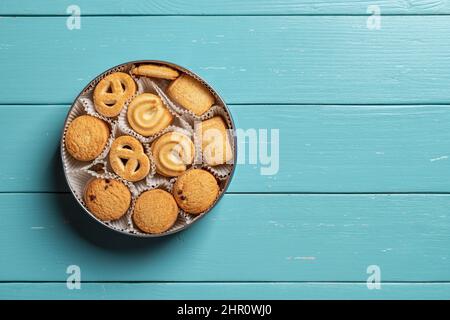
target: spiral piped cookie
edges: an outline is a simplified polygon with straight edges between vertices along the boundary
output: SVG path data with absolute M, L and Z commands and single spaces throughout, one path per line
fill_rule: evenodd
M 210 208 L 215 201 L 219 193 L 219 187 L 217 181 L 211 173 L 201 169 L 192 169 L 187 171 L 176 180 L 173 189 L 173 194 L 178 205 L 181 208 L 186 212 L 192 214 L 199 214 Z
M 140 95 L 139 95 L 133 99 L 128 107 L 127 114 L 127 120 L 131 127 L 138 133 L 144 136 L 150 136 L 156 134 L 170 125 L 173 119 L 172 115 L 164 105 L 159 96 L 149 93 L 145 93 Z
M 84 198 L 86 205 L 90 212 L 94 214 L 99 219 L 103 221 L 115 220 L 121 218 L 127 211 L 131 202 L 131 194 L 126 185 L 119 181 L 110 179 L 105 179 L 95 178 L 87 186 L 85 191 Z
M 147 176 L 150 170 L 150 161 L 148 157 L 145 153 L 142 145 L 138 140 L 133 137 L 124 135 L 126 136 L 121 136 L 114 140 L 113 144 L 112 144 L 109 156 L 110 163 L 113 171 L 121 177 L 129 181 L 135 182 L 141 180 Z
M 103 120 L 87 115 L 83 115 L 74 119 L 69 125 L 65 135 L 65 145 L 68 152 L 76 159 L 82 161 L 90 161 L 98 157 L 105 147 L 109 136 L 110 130 L 108 125 Z
M 107 76 L 100 81 L 95 88 L 93 96 L 94 106 L 97 112 L 106 117 L 114 117 L 118 115 L 122 109 L 126 101 L 132 97 L 136 92 L 136 84 L 131 76 L 122 72 L 116 72 Z
M 166 231 L 174 225 L 178 216 L 178 208 L 173 196 L 169 193 L 160 189 L 155 189 L 153 190 L 147 191 L 141 194 L 136 201 L 133 211 L 133 216 L 132 214 L 133 221 L 138 228 L 144 232 L 149 233 L 161 233 Z
M 184 172 L 188 166 L 192 164 L 194 157 L 194 144 L 188 136 L 178 132 L 169 132 L 158 138 L 152 145 L 151 150 L 155 160 L 156 170 L 161 175 L 169 177 L 178 176 Z

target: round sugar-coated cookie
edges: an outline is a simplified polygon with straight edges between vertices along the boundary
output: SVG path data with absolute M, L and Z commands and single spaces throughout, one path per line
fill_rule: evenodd
M 85 191 L 84 198 L 86 205 L 90 212 L 96 216 L 100 220 L 105 221 L 116 220 L 125 215 L 131 204 L 131 194 L 127 186 L 118 180 L 97 178 L 90 181 L 87 186 Z
M 161 189 L 154 189 L 145 192 L 140 195 L 136 201 L 132 216 L 135 224 L 141 231 L 148 233 L 161 233 L 170 229 L 176 222 L 178 215 L 178 208 L 173 196 L 169 193 Z
M 87 115 L 83 115 L 74 119 L 69 125 L 65 135 L 65 146 L 70 155 L 76 159 L 82 161 L 91 161 L 101 154 L 107 143 L 110 132 L 109 126 L 103 120 Z
M 173 194 L 178 205 L 181 208 L 186 212 L 192 214 L 200 214 L 212 206 L 219 193 L 219 186 L 214 176 L 207 171 L 200 169 L 192 169 L 187 171 L 176 180 L 173 189 Z

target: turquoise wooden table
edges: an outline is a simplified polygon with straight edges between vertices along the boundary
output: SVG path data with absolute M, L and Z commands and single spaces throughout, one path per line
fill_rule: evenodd
M 143 298 L 147 299 L 248 298 L 288 299 L 329 298 L 359 299 L 404 298 L 450 298 L 450 2 L 435 0 L 358 1 L 326 0 L 172 1 L 4 0 L 0 1 L 0 131 L 3 138 L 0 157 L 0 298 Z M 219 205 L 196 225 L 176 235 L 159 239 L 134 239 L 115 234 L 92 222 L 77 205 L 63 178 L 58 147 L 63 121 L 73 99 L 94 76 L 112 66 L 135 59 L 169 60 L 193 70 L 208 81 L 227 101 L 239 129 L 256 131 L 260 149 L 265 141 L 259 131 L 279 129 L 279 167 L 275 175 L 262 175 L 263 159 L 238 165 L 231 186 Z M 66 282 L 74 265 L 81 269 L 81 289 L 69 289 Z M 241 138 L 238 153 L 247 153 L 251 143 Z M 79 26 L 75 19 L 78 8 L 82 12 Z M 381 284 L 371 282 L 375 275 Z M 269 137 L 266 145 L 275 146 Z

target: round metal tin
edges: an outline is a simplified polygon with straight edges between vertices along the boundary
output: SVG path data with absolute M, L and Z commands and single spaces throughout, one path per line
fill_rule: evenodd
M 235 132 L 235 124 L 231 113 L 225 102 L 217 92 L 202 78 L 192 71 L 170 62 L 158 60 L 136 60 L 117 65 L 109 69 L 98 75 L 87 84 L 76 98 L 71 106 L 65 119 L 60 141 L 60 148 L 61 160 L 63 163 L 64 177 L 73 195 L 82 209 L 94 220 L 109 229 L 119 233 L 134 237 L 149 238 L 161 237 L 176 233 L 186 229 L 197 222 L 212 210 L 219 202 L 225 193 L 234 175 L 237 157 L 237 140 Z M 206 211 L 190 224 L 186 224 L 182 227 L 175 230 L 170 230 L 160 234 L 135 233 L 115 228 L 94 216 L 81 202 L 75 195 L 74 190 L 69 181 L 62 156 L 64 145 L 63 141 L 64 131 L 68 121 L 69 116 L 73 107 L 80 97 L 82 93 L 86 91 L 97 78 L 117 68 L 134 64 L 145 64 L 145 63 L 165 65 L 178 70 L 179 71 L 193 75 L 204 82 L 215 95 L 216 97 L 223 106 L 228 114 L 232 127 L 230 128 L 233 134 L 234 150 L 233 158 L 235 162 L 232 167 L 231 172 L 226 181 L 221 193 L 213 206 Z

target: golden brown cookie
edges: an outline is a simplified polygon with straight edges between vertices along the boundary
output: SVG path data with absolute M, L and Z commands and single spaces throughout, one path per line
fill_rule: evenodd
M 127 115 L 128 122 L 133 129 L 138 133 L 144 136 L 151 136 L 159 132 L 169 126 L 173 120 L 173 116 L 165 106 L 159 96 L 149 93 L 144 93 L 134 98 L 128 106 Z
M 194 159 L 195 150 L 193 143 L 189 137 L 179 132 L 170 132 L 163 135 L 153 142 L 151 149 L 154 159 L 157 173 L 169 177 L 178 176 L 187 170 L 187 166 L 191 165 Z
M 178 205 L 182 209 L 187 213 L 196 214 L 202 213 L 213 205 L 219 193 L 219 187 L 217 182 L 213 175 L 207 171 L 200 169 L 193 169 L 187 171 L 176 180 L 173 189 L 173 194 Z
M 187 109 L 191 111 L 195 114 L 199 116 L 206 112 L 213 105 L 215 100 L 212 94 L 202 83 L 190 76 L 185 74 L 183 74 L 171 83 L 167 89 L 167 93 L 169 97 L 182 106 Z
M 131 73 L 135 75 L 142 76 L 158 78 L 173 80 L 177 78 L 179 75 L 178 71 L 175 70 L 171 68 L 164 66 L 152 64 L 147 64 L 145 65 L 141 65 L 132 69 Z
M 113 141 L 110 151 L 109 158 L 111 166 L 114 172 L 126 180 L 134 182 L 141 180 L 146 177 L 150 170 L 150 161 L 148 157 L 145 153 L 142 144 L 136 139 L 134 137 L 125 135 L 117 138 Z
M 219 115 L 210 119 L 201 122 L 197 129 L 198 135 L 201 139 L 203 158 L 206 163 L 211 166 L 215 166 L 221 164 L 230 163 L 233 158 L 232 148 L 230 144 L 228 131 L 225 123 Z
M 94 90 L 93 99 L 95 108 L 98 113 L 106 117 L 113 117 L 118 116 L 126 101 L 132 97 L 136 92 L 136 84 L 131 76 L 122 72 L 115 72 L 102 79 L 97 85 Z
M 99 220 L 106 221 L 115 220 L 121 218 L 127 211 L 131 202 L 131 194 L 127 186 L 121 182 L 116 180 L 95 178 L 89 182 L 85 190 L 84 198 L 86 205 L 90 212 L 96 216 Z
M 174 225 L 178 216 L 178 207 L 172 195 L 164 190 L 158 189 L 147 191 L 141 194 L 136 201 L 132 217 L 135 224 L 141 231 L 148 233 L 161 233 L 166 231 Z
M 91 161 L 101 154 L 107 143 L 110 131 L 109 126 L 103 120 L 87 115 L 83 115 L 74 119 L 69 125 L 65 135 L 65 145 L 68 152 L 76 159 L 82 161 Z

